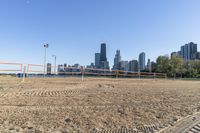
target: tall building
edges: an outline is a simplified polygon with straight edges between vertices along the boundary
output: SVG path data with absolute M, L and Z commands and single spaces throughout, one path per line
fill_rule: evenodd
M 148 69 L 150 73 L 152 70 L 151 66 L 151 62 L 149 58 L 148 60 L 147 65 L 147 71 Z
M 129 71 L 134 72 L 138 72 L 138 61 L 137 60 L 133 60 L 129 62 Z
M 51 75 L 51 63 L 48 63 L 47 66 L 47 75 Z
M 181 51 L 180 54 L 181 52 L 181 57 L 184 58 L 184 46 L 181 46 Z
M 190 58 L 191 60 L 195 60 L 197 57 L 197 44 L 195 44 L 192 42 L 189 43 L 190 51 Z
M 110 69 L 109 64 L 109 62 L 107 61 L 101 61 L 100 66 L 101 66 L 100 69 Z
M 196 44 L 192 42 L 191 42 L 187 44 L 186 44 L 183 46 L 181 46 L 181 50 L 180 54 L 181 52 L 181 57 L 185 59 L 183 60 L 195 60 L 197 57 L 197 44 Z
M 103 69 L 110 69 L 109 66 L 109 62 L 107 61 L 106 52 L 106 43 L 102 43 L 101 45 L 100 58 L 100 68 Z
M 107 61 L 106 52 L 106 44 L 104 43 L 102 43 L 101 46 L 100 59 L 100 61 Z
M 197 52 L 197 59 L 200 60 L 200 52 Z
M 95 68 L 100 68 L 100 53 L 95 53 Z
M 127 61 L 120 61 L 120 70 L 127 71 L 129 70 L 129 62 Z
M 141 71 L 145 70 L 145 53 L 143 52 L 139 54 L 139 70 Z
M 120 69 L 120 65 L 121 59 L 120 50 L 117 50 L 116 53 L 114 60 L 114 63 L 113 70 L 119 70 Z

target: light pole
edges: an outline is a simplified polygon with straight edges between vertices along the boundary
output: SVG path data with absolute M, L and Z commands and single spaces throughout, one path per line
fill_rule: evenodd
M 56 76 L 56 59 L 57 59 L 56 55 L 52 55 L 52 58 L 53 56 L 55 60 L 54 69 L 54 73 Z
M 49 44 L 45 44 L 44 47 L 44 51 L 45 49 L 44 54 L 44 76 L 45 78 L 46 70 L 46 50 L 49 46 Z

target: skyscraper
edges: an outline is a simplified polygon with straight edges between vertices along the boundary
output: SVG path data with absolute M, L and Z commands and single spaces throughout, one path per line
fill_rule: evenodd
M 181 46 L 181 57 L 184 58 L 184 46 Z
M 147 68 L 149 71 L 150 73 L 152 71 L 151 64 L 150 58 L 149 60 L 148 58 L 147 67 Z
M 129 71 L 133 72 L 137 72 L 138 70 L 138 61 L 137 60 L 133 60 L 129 62 Z
M 188 44 L 185 44 L 184 49 L 184 58 L 185 60 L 189 60 L 189 48 Z
M 106 44 L 104 43 L 102 43 L 101 46 L 100 59 L 100 61 L 107 61 L 106 52 Z
M 103 69 L 110 69 L 109 66 L 109 62 L 107 61 L 106 52 L 106 43 L 102 43 L 101 45 L 100 58 L 100 68 Z
M 191 60 L 195 60 L 197 57 L 197 44 L 195 44 L 192 42 L 189 43 L 190 53 L 190 58 Z
M 197 44 L 196 44 L 192 42 L 189 43 L 182 46 L 181 45 L 181 50 L 180 54 L 181 52 L 181 57 L 185 59 L 183 60 L 195 60 L 197 57 Z
M 100 53 L 95 53 L 95 68 L 100 68 Z
M 127 61 L 120 61 L 120 70 L 127 71 L 128 71 L 129 67 L 129 62 Z
M 143 52 L 139 54 L 139 70 L 141 71 L 145 70 L 145 53 Z
M 200 60 L 200 52 L 197 52 L 197 59 Z
M 113 70 L 119 70 L 120 68 L 120 63 L 121 59 L 120 50 L 117 50 L 116 53 L 114 60 L 114 63 Z

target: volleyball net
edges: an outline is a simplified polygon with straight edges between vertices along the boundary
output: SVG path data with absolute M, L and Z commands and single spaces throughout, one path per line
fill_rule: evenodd
M 4 62 L 0 62 L 0 73 L 3 74 L 21 74 L 21 78 L 23 74 L 24 75 L 27 75 L 24 77 L 31 77 L 42 76 L 46 77 L 57 76 L 57 77 L 62 76 L 79 76 L 83 78 L 84 77 L 103 77 L 122 78 L 167 78 L 167 76 L 165 73 L 161 73 L 143 72 L 136 72 L 119 70 L 101 69 L 90 68 L 78 67 L 70 67 L 61 65 L 57 66 L 46 65 L 34 64 L 24 64 L 20 63 Z
M 19 63 L 8 62 L 0 61 L 0 73 L 3 74 L 7 74 L 5 73 L 9 74 L 13 74 L 22 73 L 23 69 L 22 70 L 23 64 Z
M 44 65 L 28 64 L 27 74 L 41 74 L 59 76 L 73 76 L 96 77 L 106 77 L 123 78 L 167 78 L 167 75 L 164 73 L 142 72 L 136 72 L 119 70 L 101 69 L 92 68 L 76 67 L 58 66 L 48 66 L 48 64 L 44 70 Z

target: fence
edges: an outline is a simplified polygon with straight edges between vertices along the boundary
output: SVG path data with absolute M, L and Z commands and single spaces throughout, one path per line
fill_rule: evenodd
M 13 74 L 18 74 L 23 75 L 23 81 L 25 80 L 26 74 L 28 77 L 37 76 L 61 76 L 77 76 L 82 77 L 82 81 L 84 78 L 85 77 L 102 77 L 123 78 L 154 78 L 152 79 L 161 78 L 167 78 L 167 75 L 164 73 L 159 73 L 143 72 L 139 72 L 125 71 L 119 70 L 99 69 L 90 68 L 78 67 L 74 67 L 58 66 L 60 67 L 52 66 L 47 66 L 44 70 L 44 65 L 32 64 L 24 64 L 24 65 L 20 63 L 0 62 L 0 73 Z

